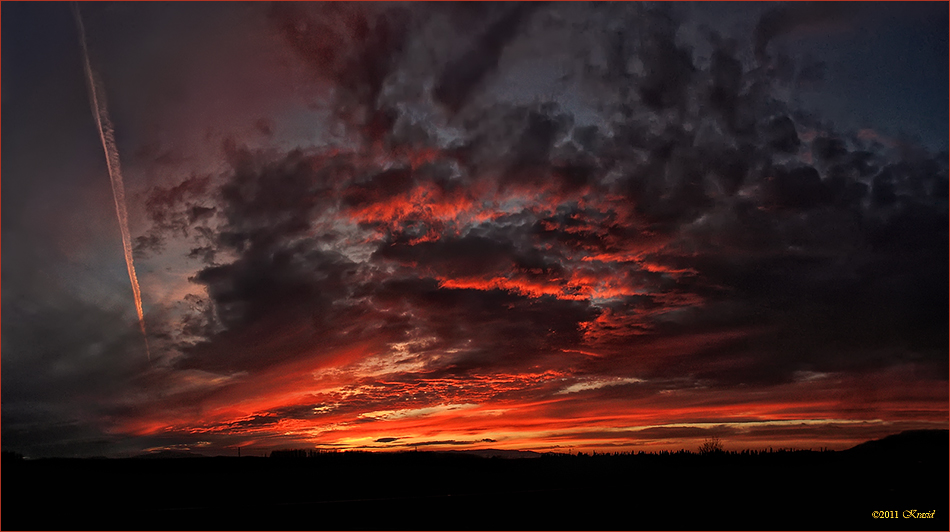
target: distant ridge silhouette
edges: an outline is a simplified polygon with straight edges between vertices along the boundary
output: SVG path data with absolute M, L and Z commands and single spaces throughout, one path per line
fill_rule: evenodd
M 171 459 L 194 458 L 203 458 L 207 456 L 190 451 L 174 450 L 163 450 L 154 452 L 140 454 L 130 457 L 134 459 Z
M 457 450 L 439 451 L 442 452 L 456 454 L 470 454 L 487 458 L 504 458 L 508 459 L 517 458 L 540 458 L 544 454 L 528 450 L 491 449 L 487 449 L 465 450 L 455 449 Z
M 922 454 L 938 454 L 945 455 L 950 447 L 950 430 L 931 429 L 933 430 L 911 430 L 887 436 L 877 440 L 871 440 L 857 445 L 844 451 L 853 454 L 885 454 L 897 456 L 912 456 Z

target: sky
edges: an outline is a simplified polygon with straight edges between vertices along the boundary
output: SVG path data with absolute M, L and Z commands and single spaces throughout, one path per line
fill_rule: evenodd
M 99 81 L 98 107 L 92 105 L 80 37 L 70 3 L 2 3 L 2 447 L 31 456 L 124 456 L 165 449 L 229 455 L 292 448 L 381 450 L 501 448 L 543 452 L 691 450 L 717 436 L 727 449 L 842 448 L 900 431 L 948 427 L 948 12 L 946 3 L 670 3 L 80 3 L 91 71 Z M 107 161 L 96 119 L 104 108 L 114 128 L 146 335 L 140 330 Z

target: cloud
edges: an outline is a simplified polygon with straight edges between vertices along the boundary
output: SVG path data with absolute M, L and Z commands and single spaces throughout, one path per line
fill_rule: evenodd
M 404 8 L 390 6 L 383 8 L 369 4 L 339 4 L 285 5 L 276 3 L 271 6 L 269 18 L 282 37 L 311 70 L 312 74 L 331 88 L 335 101 L 332 107 L 334 114 L 359 130 L 368 142 L 380 142 L 395 124 L 394 110 L 381 105 L 380 96 L 403 51 L 408 34 L 410 16 Z
M 152 225 L 148 233 L 135 239 L 134 251 L 139 258 L 145 258 L 150 254 L 161 253 L 164 249 L 169 236 L 189 237 L 196 231 L 196 238 L 200 239 L 202 226 L 197 226 L 196 222 L 206 222 L 215 215 L 215 208 L 203 205 L 211 184 L 211 177 L 207 176 L 192 176 L 173 186 L 167 188 L 159 186 L 151 189 L 145 202 L 146 214 Z
M 404 13 L 391 7 L 384 12 L 370 5 L 318 5 L 308 6 L 273 4 L 270 10 L 270 18 L 288 44 L 311 68 L 314 73 L 337 86 L 340 94 L 361 104 L 373 106 L 393 65 L 394 60 L 400 52 L 405 38 Z M 341 100 L 343 104 L 352 102 Z
M 471 95 L 482 83 L 485 78 L 497 69 L 499 60 L 507 45 L 517 37 L 527 18 L 539 7 L 542 3 L 519 3 L 505 7 L 500 16 L 483 31 L 475 40 L 472 46 L 460 56 L 449 61 L 437 79 L 433 93 L 435 100 L 446 106 L 450 112 L 456 112 L 467 102 Z
M 760 63 L 767 58 L 767 48 L 770 42 L 778 37 L 798 31 L 802 31 L 822 25 L 840 23 L 853 13 L 851 9 L 843 5 L 835 3 L 808 3 L 785 5 L 772 8 L 765 12 L 758 21 L 754 32 L 753 45 L 756 58 Z
M 657 109 L 682 105 L 687 95 L 691 75 L 695 69 L 689 50 L 676 45 L 673 30 L 663 16 L 657 16 L 659 24 L 639 52 L 640 58 L 643 63 L 644 75 L 639 79 L 638 88 L 639 95 L 643 103 L 652 108 Z
M 447 440 L 440 440 L 426 441 L 410 444 L 414 447 L 419 446 L 431 446 L 435 445 L 439 446 L 444 445 L 450 445 L 454 446 L 465 445 L 470 445 L 480 443 L 487 441 L 492 441 L 489 439 L 485 439 L 481 440 L 471 441 Z

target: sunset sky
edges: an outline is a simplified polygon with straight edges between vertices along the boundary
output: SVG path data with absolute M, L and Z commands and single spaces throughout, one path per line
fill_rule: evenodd
M 151 361 L 139 326 L 106 160 L 90 101 L 80 41 L 70 3 L 2 3 L 2 447 L 31 456 L 126 456 L 165 448 L 235 456 L 285 448 L 419 450 L 496 448 L 562 452 L 696 449 L 705 437 L 719 436 L 727 449 L 780 447 L 841 449 L 903 430 L 948 427 L 948 4 L 754 4 L 470 3 L 80 3 L 92 69 L 101 79 L 121 162 Z

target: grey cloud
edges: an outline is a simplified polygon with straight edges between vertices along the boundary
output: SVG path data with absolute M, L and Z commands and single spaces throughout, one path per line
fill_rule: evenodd
M 850 6 L 836 2 L 804 2 L 776 6 L 765 12 L 759 20 L 755 29 L 753 41 L 754 52 L 758 61 L 763 63 L 767 58 L 767 47 L 773 39 L 800 29 L 817 24 L 835 22 L 843 20 L 852 12 Z
M 505 5 L 504 11 L 475 41 L 472 47 L 462 55 L 452 60 L 447 64 L 436 82 L 433 94 L 434 98 L 454 113 L 466 104 L 471 95 L 480 85 L 482 81 L 496 69 L 501 55 L 507 45 L 517 36 L 525 21 L 540 4 L 535 2 Z

